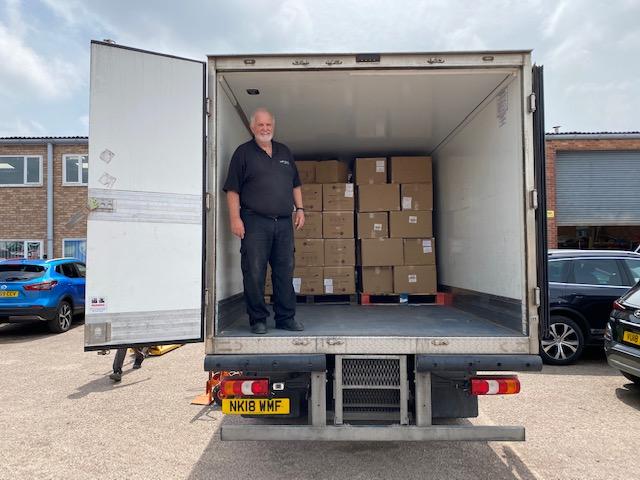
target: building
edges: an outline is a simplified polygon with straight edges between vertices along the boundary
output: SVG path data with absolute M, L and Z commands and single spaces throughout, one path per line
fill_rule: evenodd
M 587 133 L 569 132 L 546 134 L 546 164 L 548 243 L 549 248 L 634 249 L 640 244 L 640 132 L 601 132 Z
M 0 258 L 37 258 L 76 257 L 84 260 L 86 247 L 87 182 L 88 178 L 88 137 L 0 137 L 0 226 Z

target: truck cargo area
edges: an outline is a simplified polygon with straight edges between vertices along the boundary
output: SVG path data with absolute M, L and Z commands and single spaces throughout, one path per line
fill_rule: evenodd
M 216 192 L 215 225 L 215 275 L 213 345 L 232 345 L 224 339 L 256 338 L 250 333 L 242 299 L 242 276 L 240 268 L 240 241 L 230 233 L 225 195 L 221 194 L 233 150 L 251 137 L 247 119 L 257 107 L 266 107 L 276 115 L 275 139 L 289 146 L 297 160 L 338 159 L 352 166 L 356 157 L 428 155 L 433 158 L 433 227 L 436 244 L 438 290 L 450 294 L 451 305 L 298 305 L 297 318 L 305 324 L 305 331 L 296 333 L 273 329 L 273 316 L 268 324 L 269 332 L 256 352 L 267 352 L 269 338 L 311 336 L 386 337 L 474 337 L 518 338 L 520 342 L 513 352 L 526 353 L 530 322 L 531 285 L 535 280 L 535 263 L 526 252 L 535 234 L 527 198 L 533 170 L 524 140 L 527 128 L 523 65 L 502 65 L 489 68 L 399 68 L 391 69 L 281 70 L 246 71 L 216 58 L 216 74 L 209 91 L 215 94 L 215 161 L 212 192 Z M 253 352 L 244 345 L 230 350 L 208 348 L 207 352 Z

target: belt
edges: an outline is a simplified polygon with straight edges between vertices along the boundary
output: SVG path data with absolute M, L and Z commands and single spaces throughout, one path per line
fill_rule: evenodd
M 271 219 L 276 221 L 280 219 L 291 219 L 291 215 L 272 215 L 264 214 L 247 208 L 243 208 L 241 209 L 247 213 L 257 215 L 266 218 Z

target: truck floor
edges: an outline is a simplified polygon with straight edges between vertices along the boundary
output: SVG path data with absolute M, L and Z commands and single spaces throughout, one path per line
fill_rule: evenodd
M 329 336 L 333 335 L 352 336 L 422 336 L 493 337 L 500 336 L 509 337 L 522 335 L 522 333 L 502 326 L 483 318 L 450 306 L 426 305 L 363 306 L 359 305 L 297 305 L 296 318 L 305 324 L 305 330 L 301 332 L 293 332 L 276 329 L 272 315 L 267 322 L 268 332 L 265 336 Z M 219 332 L 218 336 L 242 337 L 250 335 L 248 317 L 244 314 Z

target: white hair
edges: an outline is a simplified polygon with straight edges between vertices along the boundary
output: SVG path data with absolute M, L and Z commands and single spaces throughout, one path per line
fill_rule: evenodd
M 268 110 L 266 108 L 260 107 L 255 110 L 251 115 L 250 120 L 250 124 L 253 128 L 255 122 L 255 118 L 257 114 L 262 113 L 266 113 L 271 116 L 272 122 L 275 126 L 275 116 Z

